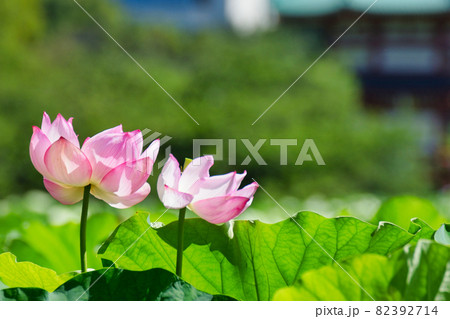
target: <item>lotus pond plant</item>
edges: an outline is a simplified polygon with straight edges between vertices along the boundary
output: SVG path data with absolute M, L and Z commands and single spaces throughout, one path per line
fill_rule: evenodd
M 48 115 L 44 112 L 41 128 L 34 126 L 30 146 L 30 155 L 33 165 L 43 176 L 44 186 L 51 195 L 62 204 L 70 205 L 83 200 L 81 219 L 80 242 L 81 272 L 85 272 L 87 267 L 86 254 L 86 229 L 89 199 L 90 194 L 116 208 L 129 208 L 144 200 L 150 194 L 150 186 L 147 181 L 152 171 L 160 146 L 159 140 L 153 141 L 144 152 L 142 131 L 123 132 L 121 125 L 106 130 L 86 139 L 81 147 L 72 123 L 73 118 L 66 119 L 59 113 L 53 123 Z M 183 234 L 183 226 L 187 207 L 212 224 L 219 224 L 227 222 L 241 214 L 251 203 L 259 184 L 254 182 L 239 190 L 238 189 L 247 172 L 238 175 L 236 172 L 210 177 L 209 170 L 214 163 L 213 156 L 205 156 L 187 161 L 183 173 L 178 162 L 174 156 L 170 155 L 158 180 L 158 195 L 166 208 L 180 209 L 178 241 L 177 274 L 181 277 Z

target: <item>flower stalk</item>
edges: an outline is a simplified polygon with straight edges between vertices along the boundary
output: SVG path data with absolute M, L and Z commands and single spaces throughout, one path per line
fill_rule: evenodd
M 184 226 L 186 207 L 180 209 L 179 213 L 178 226 L 178 241 L 177 252 L 176 271 L 176 275 L 180 277 L 181 277 L 182 273 L 183 252 Z
M 88 212 L 89 199 L 91 186 L 92 185 L 88 185 L 84 187 L 84 192 L 82 205 L 82 209 L 80 225 L 80 251 L 81 271 L 82 273 L 86 272 L 87 268 L 86 249 L 86 231 Z

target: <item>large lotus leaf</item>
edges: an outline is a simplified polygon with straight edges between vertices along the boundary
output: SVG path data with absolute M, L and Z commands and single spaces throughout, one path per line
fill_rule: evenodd
M 446 280 L 450 275 L 450 248 L 428 240 L 420 240 L 416 246 L 408 246 L 402 251 L 396 253 L 391 257 L 369 254 L 364 254 L 342 262 L 340 264 L 346 272 L 336 265 L 326 266 L 304 273 L 294 286 L 282 288 L 275 293 L 274 300 L 315 300 L 322 301 L 389 300 L 448 300 L 450 288 L 450 283 Z
M 28 287 L 41 288 L 48 291 L 52 291 L 74 275 L 71 274 L 65 274 L 60 276 L 54 271 L 50 269 L 41 267 L 30 262 L 17 262 L 15 256 L 10 253 L 4 253 L 0 255 L 0 284 L 2 281 L 4 285 L 8 287 Z
M 376 226 L 351 217 L 327 218 L 311 212 L 301 212 L 292 219 L 273 224 L 267 224 L 257 221 L 235 221 L 233 225 L 225 224 L 220 226 L 211 224 L 201 219 L 186 219 L 185 227 L 183 279 L 200 289 L 211 294 L 222 294 L 245 300 L 270 300 L 277 289 L 293 284 L 304 272 L 332 264 L 334 260 L 340 260 L 365 253 L 384 255 L 404 246 L 416 236 L 390 223 L 381 223 Z M 162 268 L 175 273 L 177 229 L 177 221 L 156 229 L 148 224 L 148 213 L 140 212 L 119 226 L 99 251 L 101 257 L 115 263 L 118 267 L 131 270 L 144 270 L 154 268 Z

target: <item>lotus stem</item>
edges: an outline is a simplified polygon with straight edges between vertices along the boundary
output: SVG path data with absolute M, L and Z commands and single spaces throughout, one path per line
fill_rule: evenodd
M 89 200 L 91 185 L 87 185 L 84 189 L 84 192 L 82 205 L 82 209 L 80 225 L 80 253 L 81 267 L 81 271 L 82 273 L 86 272 L 87 268 L 86 247 L 86 231 L 88 212 Z
M 182 273 L 183 252 L 183 250 L 184 224 L 185 218 L 186 208 L 182 208 L 179 212 L 178 227 L 178 238 L 177 255 L 176 268 L 176 272 L 177 276 L 181 277 Z

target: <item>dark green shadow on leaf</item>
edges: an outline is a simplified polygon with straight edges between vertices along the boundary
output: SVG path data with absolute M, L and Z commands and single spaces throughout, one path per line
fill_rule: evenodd
M 214 296 L 198 290 L 192 286 L 171 273 L 162 269 L 153 269 L 146 271 L 139 272 L 113 268 L 109 269 L 103 269 L 79 275 L 68 281 L 51 293 L 42 289 L 32 288 L 13 288 L 5 289 L 0 291 L 0 300 L 39 300 L 62 301 L 157 301 L 200 301 L 233 300 L 232 298 L 225 296 Z

